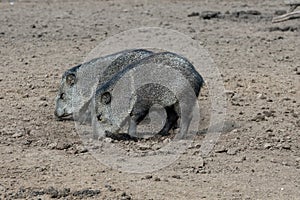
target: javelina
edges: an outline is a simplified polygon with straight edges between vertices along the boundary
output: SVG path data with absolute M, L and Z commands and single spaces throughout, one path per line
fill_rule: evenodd
M 131 64 L 114 76 L 106 83 L 97 87 L 91 106 L 94 106 L 94 111 L 97 119 L 92 122 L 95 129 L 99 128 L 105 132 L 98 134 L 117 134 L 129 118 L 129 123 L 128 134 L 132 136 L 136 136 L 136 130 L 137 126 L 147 115 L 151 107 L 157 104 L 165 108 L 167 119 L 165 124 L 159 133 L 161 135 L 166 135 L 169 131 L 176 123 L 179 117 L 184 118 L 180 127 L 180 135 L 184 135 L 188 130 L 191 118 L 191 114 L 195 104 L 201 88 L 204 83 L 203 79 L 188 60 L 176 54 L 167 52 L 157 53 Z
M 54 114 L 58 119 L 62 119 L 71 116 L 75 113 L 79 111 L 90 98 L 95 89 L 97 85 L 100 85 L 104 83 L 121 70 L 131 62 L 141 59 L 148 56 L 152 54 L 152 52 L 147 50 L 141 49 L 134 49 L 132 50 L 127 50 L 103 57 L 97 58 L 85 63 L 79 65 L 72 68 L 68 70 L 63 74 L 59 90 L 56 99 L 56 105 Z

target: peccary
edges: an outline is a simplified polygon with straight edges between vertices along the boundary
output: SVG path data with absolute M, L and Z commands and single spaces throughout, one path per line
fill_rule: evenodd
M 97 119 L 92 122 L 95 129 L 100 128 L 103 132 L 98 134 L 110 135 L 119 133 L 120 129 L 129 121 L 128 135 L 137 137 L 136 132 L 137 125 L 147 116 L 151 107 L 158 104 L 165 109 L 167 116 L 166 122 L 164 126 L 158 134 L 163 135 L 167 135 L 170 129 L 174 127 L 180 117 L 185 119 L 180 126 L 180 135 L 184 136 L 188 129 L 190 124 L 192 112 L 201 88 L 204 83 L 203 79 L 200 74 L 196 71 L 193 65 L 185 58 L 170 52 L 163 52 L 154 54 L 129 65 L 124 69 L 114 76 L 106 83 L 97 87 L 91 106 L 94 106 L 94 114 Z
M 59 119 L 63 119 L 72 116 L 74 120 L 73 114 L 78 112 L 81 108 L 81 112 L 83 111 L 82 109 L 86 102 L 88 102 L 97 85 L 100 85 L 104 83 L 130 63 L 135 61 L 146 57 L 152 54 L 152 52 L 144 49 L 134 49 L 123 51 L 103 57 L 97 58 L 85 63 L 76 66 L 68 70 L 63 74 L 59 90 L 56 99 L 56 105 L 54 115 Z

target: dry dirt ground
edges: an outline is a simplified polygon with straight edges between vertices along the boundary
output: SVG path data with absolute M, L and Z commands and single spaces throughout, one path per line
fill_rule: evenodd
M 11 5 L 5 1 L 0 2 L 0 42 L 1 46 L 0 97 L 0 159 L 0 199 L 48 199 L 52 198 L 71 199 L 300 199 L 300 105 L 299 101 L 300 73 L 300 18 L 277 24 L 271 24 L 272 17 L 288 9 L 281 0 L 251 1 L 230 0 L 226 1 L 182 1 L 176 0 L 156 1 L 142 1 L 50 0 L 46 1 L 28 0 L 20 0 Z M 198 152 L 205 134 L 196 138 L 192 146 L 173 164 L 158 171 L 138 174 L 127 173 L 110 168 L 95 159 L 83 146 L 72 121 L 56 121 L 53 116 L 55 96 L 60 82 L 61 74 L 69 68 L 81 62 L 88 53 L 102 41 L 109 37 L 126 30 L 144 26 L 162 27 L 179 31 L 200 42 L 210 53 L 222 76 L 227 93 L 227 128 L 220 137 L 213 151 L 207 157 L 201 158 Z M 204 10 L 221 12 L 210 17 L 202 15 Z

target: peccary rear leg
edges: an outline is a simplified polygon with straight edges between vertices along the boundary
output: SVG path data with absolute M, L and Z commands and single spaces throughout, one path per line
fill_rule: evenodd
M 177 138 L 180 139 L 187 139 L 189 135 L 188 131 L 191 121 L 191 120 L 190 116 L 188 116 L 180 119 L 182 119 L 181 123 L 182 122 L 180 125 L 180 130 L 179 134 Z
M 179 117 L 179 116 L 175 110 L 174 107 L 174 105 L 166 107 L 165 107 L 167 115 L 167 119 L 165 124 L 161 131 L 158 134 L 158 135 L 165 136 L 169 134 L 170 133 L 168 133 L 170 129 L 176 126 L 177 126 L 177 121 Z
M 189 135 L 188 131 L 191 123 L 192 119 L 193 106 L 185 104 L 182 104 L 182 111 L 181 109 L 179 105 L 180 104 L 175 104 L 174 108 L 174 112 L 178 114 L 179 117 L 180 115 L 180 120 L 176 121 L 173 127 L 178 126 L 178 121 L 180 122 L 179 125 L 180 131 L 179 129 L 179 134 L 176 135 L 176 138 L 179 139 L 186 139 Z
M 182 105 L 185 106 L 182 112 L 181 111 L 180 120 L 180 131 L 177 137 L 177 139 L 187 139 L 191 136 L 191 132 L 187 132 L 189 131 L 189 128 L 193 118 L 193 110 L 194 106 L 190 105 Z

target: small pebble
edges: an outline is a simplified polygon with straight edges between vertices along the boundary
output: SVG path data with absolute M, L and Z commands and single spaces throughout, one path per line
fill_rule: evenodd
M 152 149 L 147 145 L 145 145 L 141 144 L 140 146 L 139 144 L 139 148 L 138 146 L 139 150 L 145 151 L 146 150 Z
M 291 145 L 288 144 L 284 144 L 283 146 L 282 144 L 282 148 L 288 150 L 292 149 L 291 148 Z
M 221 147 L 217 147 L 215 150 L 216 153 L 223 153 L 227 151 L 227 150 L 225 146 L 219 146 Z
M 265 143 L 264 145 L 264 149 L 270 149 L 272 146 L 273 145 L 269 143 Z
M 241 156 L 243 157 L 240 157 L 234 160 L 236 161 L 233 162 L 240 163 L 241 163 L 246 160 L 246 156 Z
M 263 99 L 261 100 L 266 99 L 266 96 L 263 94 L 258 94 L 257 97 L 257 99 Z
M 168 139 L 163 140 L 163 144 L 167 144 L 172 140 L 170 138 L 166 138 Z
M 23 135 L 23 133 L 22 132 L 18 132 L 14 134 L 13 133 L 12 137 L 17 138 L 24 136 Z
M 49 149 L 55 149 L 55 148 L 57 145 L 57 143 L 53 142 L 55 143 L 50 143 L 48 146 Z
M 102 140 L 106 143 L 112 143 L 113 140 L 110 138 L 105 138 Z
M 147 175 L 146 174 L 145 179 L 151 179 L 152 177 L 152 175 Z
M 179 179 L 181 179 L 180 175 L 172 175 L 172 178 Z
M 232 148 L 231 148 L 227 150 L 227 154 L 230 155 L 236 155 L 237 153 L 240 149 L 236 147 Z
M 199 16 L 201 14 L 198 12 L 193 12 L 190 14 L 188 14 L 188 17 L 192 17 Z

